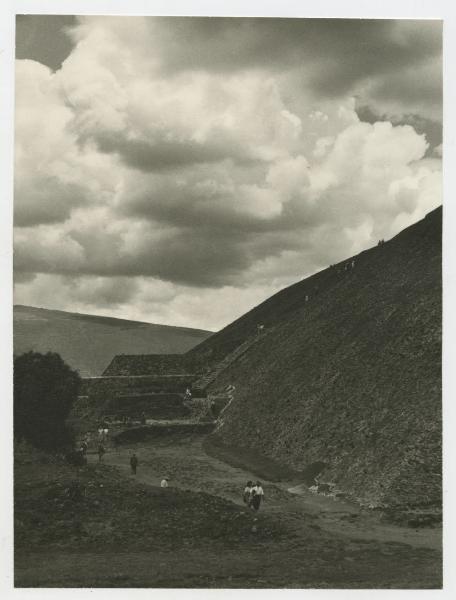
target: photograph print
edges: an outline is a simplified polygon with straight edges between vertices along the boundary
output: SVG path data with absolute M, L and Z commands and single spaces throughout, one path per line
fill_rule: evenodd
M 442 578 L 442 20 L 26 15 L 16 15 L 14 170 L 14 580 L 15 588 L 210 588 L 441 589 Z

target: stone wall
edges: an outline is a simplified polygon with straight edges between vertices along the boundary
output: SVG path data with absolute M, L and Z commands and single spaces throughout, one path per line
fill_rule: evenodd
M 153 375 L 153 376 L 193 374 L 194 367 L 189 362 L 185 355 L 179 354 L 174 354 L 126 355 L 116 355 L 103 373 L 104 376 L 134 376 Z
M 161 376 L 143 375 L 141 376 L 106 376 L 86 378 L 82 378 L 82 384 L 81 395 L 101 398 L 99 397 L 109 398 L 115 395 L 123 393 L 138 391 L 161 393 L 181 393 L 192 384 L 194 377 L 189 375 L 177 375 Z

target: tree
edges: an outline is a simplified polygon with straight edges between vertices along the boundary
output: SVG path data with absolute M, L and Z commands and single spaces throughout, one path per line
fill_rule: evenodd
M 29 352 L 14 358 L 14 437 L 19 440 L 24 439 L 41 449 L 52 450 L 62 448 L 69 445 L 71 441 L 70 430 L 66 425 L 66 421 L 73 404 L 77 397 L 81 380 L 79 374 L 68 366 L 58 354 L 49 352 L 44 355 L 36 352 Z

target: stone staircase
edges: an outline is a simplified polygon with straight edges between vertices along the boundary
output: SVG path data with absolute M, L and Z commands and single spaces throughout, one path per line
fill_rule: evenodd
M 254 334 L 237 347 L 230 353 L 225 356 L 223 360 L 218 363 L 211 371 L 205 374 L 192 384 L 192 392 L 194 395 L 203 396 L 208 386 L 216 380 L 219 375 L 256 343 L 270 333 L 273 328 L 266 331 Z

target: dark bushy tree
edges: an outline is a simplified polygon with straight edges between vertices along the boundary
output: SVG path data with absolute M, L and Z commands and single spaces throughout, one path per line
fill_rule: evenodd
M 50 450 L 60 449 L 68 446 L 71 442 L 70 432 L 65 423 L 73 404 L 77 397 L 81 381 L 78 373 L 70 368 L 57 353 L 50 353 L 42 354 L 35 352 L 29 352 L 14 358 L 14 437 L 18 440 L 24 439 L 36 446 L 43 449 Z

